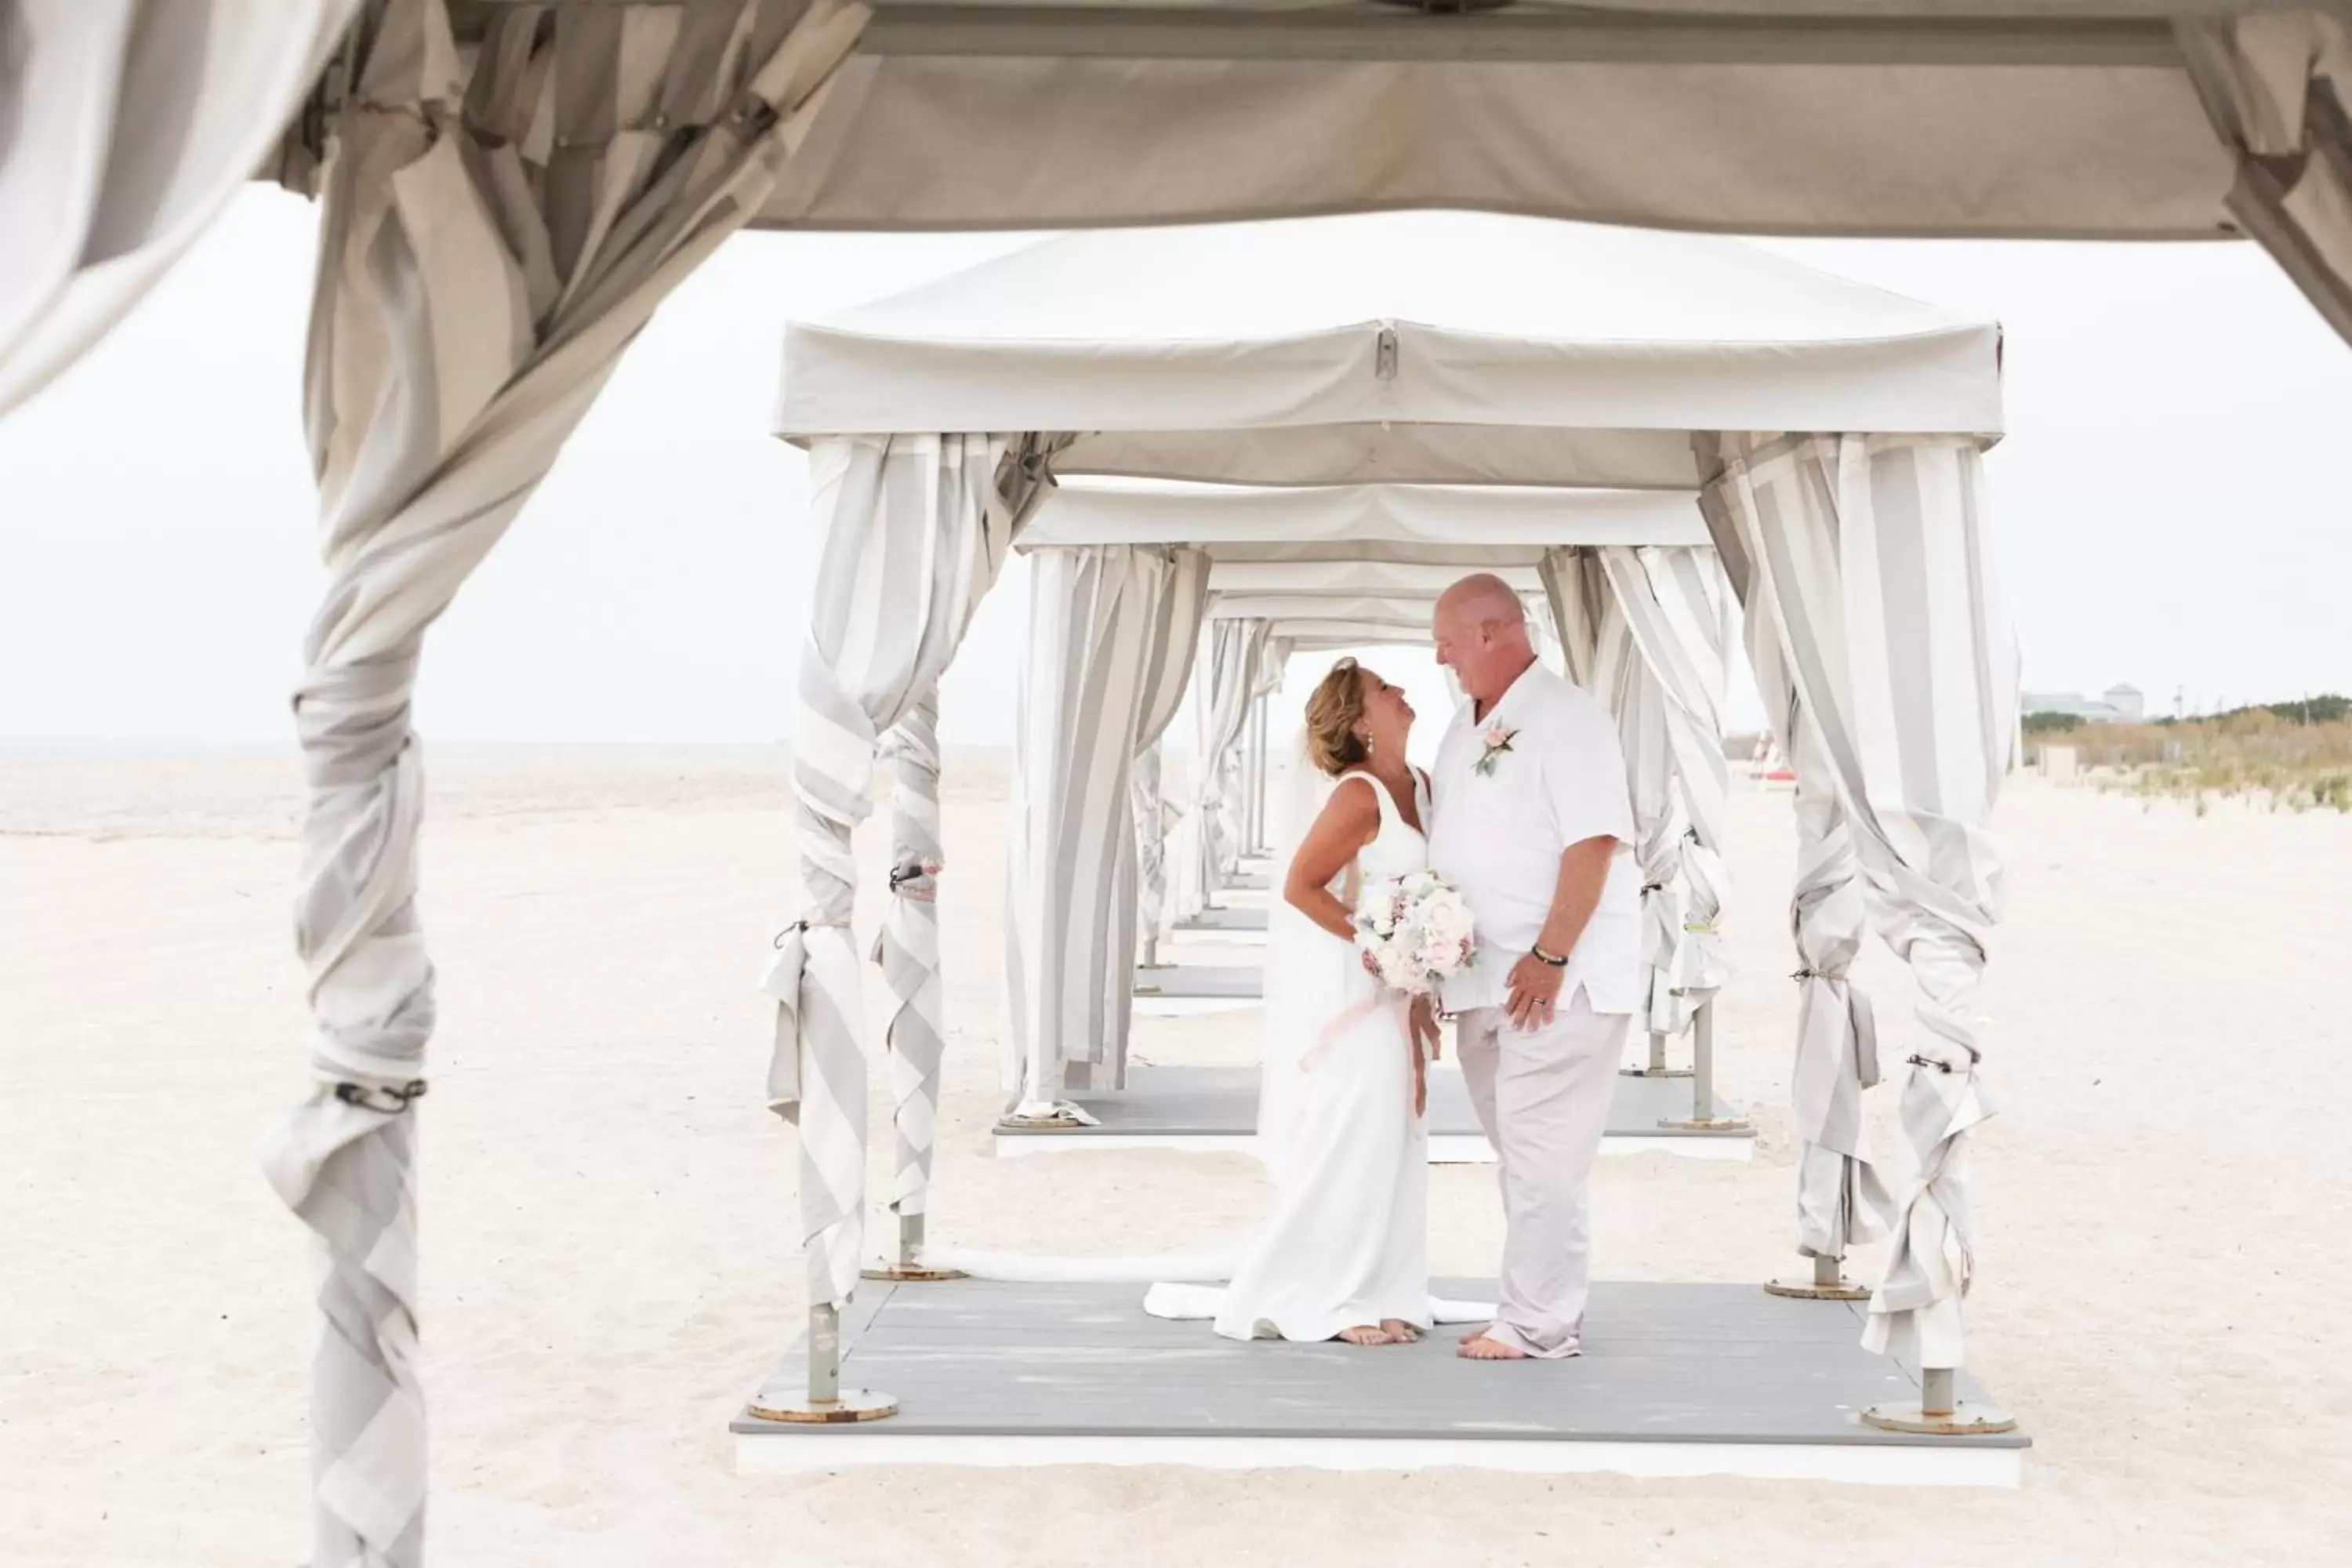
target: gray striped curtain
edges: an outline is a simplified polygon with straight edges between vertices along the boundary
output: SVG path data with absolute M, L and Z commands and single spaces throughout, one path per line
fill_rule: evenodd
M 268 156 L 358 6 L 352 0 L 21 0 L 0 12 L 0 416 L 29 398 L 110 331 L 206 230 Z
M 434 1012 L 433 976 L 415 911 L 416 844 L 425 782 L 409 704 L 425 633 L 529 498 L 626 347 L 665 296 L 758 208 L 863 24 L 864 12 L 831 5 L 567 9 L 496 7 L 480 47 L 461 56 L 438 0 L 394 0 L 354 42 L 355 85 L 326 175 L 321 250 L 306 374 L 309 432 L 321 494 L 321 543 L 331 584 L 310 633 L 294 708 L 310 786 L 295 936 L 310 978 L 311 1091 L 273 1139 L 265 1163 L 274 1187 L 323 1243 L 329 1262 L 319 1297 L 327 1327 L 313 1364 L 314 1563 L 411 1564 L 422 1561 L 425 1465 L 416 1311 L 414 1127 Z
M 1978 1075 L 1981 1051 L 1974 1006 L 2005 876 L 1989 825 L 2013 733 L 2018 698 L 2016 647 L 1990 558 L 1979 451 L 1965 437 L 1764 435 L 1704 440 L 1708 523 L 1727 560 L 1745 567 L 1748 605 L 1769 604 L 1803 745 L 1817 746 L 1850 827 L 1883 932 L 1908 963 L 1923 993 L 1927 1037 L 1902 1089 L 1902 1123 L 1917 1162 L 1883 1279 L 1871 1300 L 1864 1343 L 1932 1369 L 1964 1364 L 1963 1303 L 1974 1265 L 1966 1164 L 1969 1131 L 1991 1113 Z
M 867 1096 L 859 963 L 850 932 L 856 878 L 851 842 L 854 827 L 870 814 L 877 742 L 892 727 L 922 715 L 1012 543 L 1047 487 L 1042 438 L 976 435 L 896 435 L 826 439 L 811 450 L 812 504 L 824 541 L 798 677 L 802 718 L 793 771 L 805 910 L 777 940 L 761 987 L 778 1005 L 767 1091 L 770 1109 L 800 1126 L 802 1223 L 812 1301 L 837 1305 L 848 1300 L 862 1269 Z M 928 879 L 898 885 L 896 963 L 885 931 L 886 974 L 900 1000 L 890 1028 L 899 1157 L 893 1201 L 920 1203 L 928 1174 L 942 1034 L 938 1023 L 936 917 Z M 899 837 L 912 841 L 936 824 L 936 743 L 906 784 L 930 798 L 900 820 Z
M 1104 978 L 1132 963 L 1135 845 L 1129 787 L 1158 648 L 1169 647 L 1170 605 L 1197 595 L 1208 565 L 1197 551 L 1113 545 L 1038 551 L 1033 558 L 1030 633 L 1017 694 L 1013 828 L 1008 847 L 1008 1010 L 1005 1077 L 1013 1118 L 1066 1120 L 1076 1113 L 1062 1099 L 1066 1062 L 1101 1063 L 1118 1028 L 1112 995 L 1123 996 L 1130 977 Z
M 1569 680 L 1588 690 L 1596 690 L 1597 666 L 1611 595 L 1597 557 L 1589 549 L 1563 547 L 1547 550 L 1538 567 Z
M 1240 815 L 1243 826 L 1229 869 L 1237 872 L 1243 856 L 1265 853 L 1265 796 L 1269 759 L 1265 752 L 1268 737 L 1261 721 L 1265 716 L 1265 703 L 1281 686 L 1292 650 L 1289 639 L 1273 636 L 1269 626 L 1269 635 L 1260 649 L 1244 720 L 1246 759 L 1243 766 L 1244 795 Z
M 1205 566 L 1200 574 L 1180 573 L 1181 585 L 1167 605 L 1150 673 L 1130 795 L 1138 843 L 1136 917 L 1140 936 L 1153 942 L 1164 932 L 1168 904 L 1168 837 L 1178 816 L 1166 799 L 1162 773 L 1162 741 L 1181 704 L 1195 665 L 1206 603 L 1208 580 Z
M 1656 707 L 1657 745 L 1668 768 L 1672 804 L 1655 813 L 1675 841 L 1653 858 L 1664 884 L 1658 898 L 1648 960 L 1652 978 L 1649 1029 L 1675 1036 L 1688 1026 L 1694 1010 L 1718 991 L 1727 974 L 1718 950 L 1717 926 L 1727 881 L 1723 857 L 1728 805 L 1728 765 L 1723 752 L 1720 712 L 1726 684 L 1727 591 L 1717 552 L 1709 547 L 1609 547 L 1595 552 L 1653 689 L 1647 700 Z M 1629 765 L 1641 767 L 1629 745 Z
M 1159 742 L 1181 705 L 1197 648 L 1208 596 L 1209 557 L 1200 551 L 1175 552 L 1172 569 L 1164 574 L 1151 614 L 1153 621 L 1136 728 L 1136 757 L 1127 795 L 1130 826 L 1122 842 L 1120 882 L 1111 906 L 1118 923 L 1105 954 L 1104 985 L 1108 1027 L 1090 1059 L 1091 1087 L 1123 1087 L 1131 1026 L 1134 971 L 1140 931 L 1154 930 L 1164 900 L 1164 808 L 1157 788 Z M 1141 793 L 1148 772 L 1153 785 L 1147 803 Z
M 2181 52 L 2215 129 L 2239 163 L 2227 207 L 2242 230 L 2264 247 L 2339 333 L 2352 341 L 2352 18 L 2314 11 L 2182 20 L 2174 24 Z
M 1157 944 L 1165 933 L 1169 910 L 1169 837 L 1181 816 L 1167 799 L 1162 746 L 1156 741 L 1141 749 L 1135 761 L 1130 799 L 1138 838 L 1137 914 L 1139 937 L 1147 963 L 1156 956 Z
M 1239 847 L 1237 827 L 1230 815 L 1237 797 L 1236 752 L 1270 626 L 1265 620 L 1219 619 L 1211 631 L 1205 679 L 1194 682 L 1195 722 L 1194 783 L 1179 908 L 1181 915 L 1192 916 L 1213 905 Z
M 1798 838 L 1797 872 L 1790 910 L 1791 936 L 1799 959 L 1800 1014 L 1791 1077 L 1792 1118 L 1799 1144 L 1797 1251 L 1806 1258 L 1845 1258 L 1856 1245 L 1883 1237 L 1893 1219 L 1893 1203 L 1864 1147 L 1864 1092 L 1881 1081 L 1874 1016 L 1867 996 L 1850 977 L 1865 939 L 1868 921 L 1860 868 L 1835 780 L 1812 727 L 1799 722 L 1798 699 L 1787 674 L 1773 605 L 1764 596 L 1748 594 L 1747 647 L 1774 740 L 1795 776 L 1793 809 Z M 1737 581 L 1748 580 L 1743 558 Z
M 1623 752 L 1635 826 L 1634 856 L 1642 876 L 1641 901 L 1646 1030 L 1673 1035 L 1687 1025 L 1692 1004 L 1675 995 L 1678 959 L 1687 936 L 1682 871 L 1692 825 L 1677 779 L 1672 732 L 1677 721 L 1673 702 L 1636 634 L 1626 599 L 1650 599 L 1646 587 L 1622 592 L 1617 577 L 1645 580 L 1645 569 L 1627 552 L 1613 574 L 1604 550 L 1580 547 L 1549 550 L 1538 569 L 1571 679 L 1595 696 L 1615 719 Z M 1661 611 L 1650 628 L 1654 637 L 1668 637 Z

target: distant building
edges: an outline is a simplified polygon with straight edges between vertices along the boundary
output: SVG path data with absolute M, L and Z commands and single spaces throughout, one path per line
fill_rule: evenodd
M 2089 699 L 2075 693 L 2021 693 L 2021 710 L 2024 716 L 2051 714 L 2074 717 L 2092 723 L 2138 722 L 2145 721 L 2144 694 L 2129 685 L 2120 684 L 2107 689 L 2100 699 Z

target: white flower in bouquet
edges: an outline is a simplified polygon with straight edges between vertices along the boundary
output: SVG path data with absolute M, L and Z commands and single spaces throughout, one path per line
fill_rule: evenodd
M 1359 948 L 1370 958 L 1381 984 L 1413 996 L 1433 995 L 1443 979 L 1468 966 L 1473 960 L 1475 938 L 1471 913 L 1460 892 L 1433 873 L 1423 871 L 1370 881 L 1363 887 L 1354 916 Z

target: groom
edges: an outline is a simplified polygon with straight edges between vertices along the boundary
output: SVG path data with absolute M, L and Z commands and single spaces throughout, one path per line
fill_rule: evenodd
M 1445 734 L 1434 764 L 1431 866 L 1464 895 L 1476 924 L 1476 962 L 1446 981 L 1444 1005 L 1457 1018 L 1457 1048 L 1466 1087 L 1484 1131 L 1496 1149 L 1507 1226 L 1496 1321 L 1464 1339 L 1460 1354 L 1485 1361 L 1577 1355 L 1589 1289 L 1588 1174 L 1599 1148 L 1633 1012 L 1637 1009 L 1639 891 L 1631 803 L 1616 727 L 1596 700 L 1537 663 L 1520 598 L 1502 579 L 1482 574 L 1455 583 L 1436 603 L 1433 629 L 1439 662 L 1452 670 L 1468 698 Z

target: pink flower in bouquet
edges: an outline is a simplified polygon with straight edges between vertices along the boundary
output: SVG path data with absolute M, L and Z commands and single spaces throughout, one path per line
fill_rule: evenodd
M 1431 872 L 1418 872 L 1370 883 L 1360 896 L 1356 915 L 1357 941 L 1384 986 L 1416 996 L 1433 994 L 1444 978 L 1470 963 L 1475 947 L 1472 919 L 1459 892 Z

